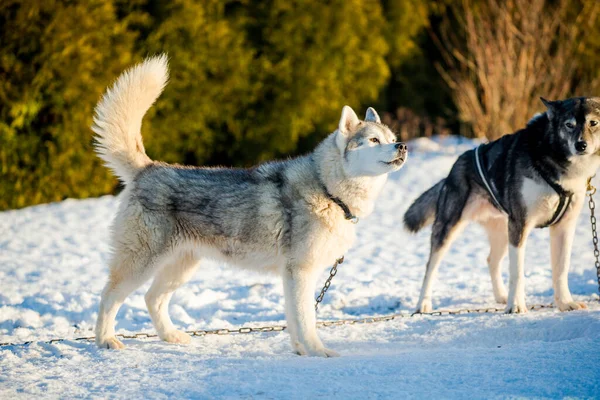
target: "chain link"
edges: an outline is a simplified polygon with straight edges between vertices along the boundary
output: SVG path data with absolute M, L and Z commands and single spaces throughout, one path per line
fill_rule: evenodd
M 488 307 L 490 308 L 447 310 L 441 310 L 424 313 L 416 312 L 411 313 L 405 311 L 398 313 L 380 316 L 317 322 L 317 327 L 330 327 L 346 325 L 378 323 L 403 318 L 409 318 L 417 316 L 448 316 L 469 314 L 494 313 L 504 312 L 504 308 Z M 284 331 L 287 327 L 283 325 L 273 325 L 275 326 L 252 327 L 243 327 L 235 329 L 224 328 L 209 330 L 197 330 L 185 331 L 192 336 L 225 335 L 278 332 Z M 591 183 L 591 177 L 587 182 L 587 193 L 589 197 L 590 219 L 592 231 L 595 261 L 599 291 L 600 291 L 600 251 L 598 247 L 598 241 L 595 211 L 595 203 L 593 199 L 596 189 Z M 316 299 L 315 310 L 317 310 L 337 273 L 337 267 L 344 262 L 344 256 L 335 261 L 330 271 L 329 276 Z M 140 332 L 131 334 L 117 334 L 116 336 L 123 339 L 145 339 L 159 337 L 156 334 Z M 58 343 L 70 340 L 75 341 L 92 341 L 96 339 L 93 335 L 88 337 L 60 338 L 39 342 L 50 344 Z M 529 311 L 553 308 L 552 304 L 537 304 L 529 307 Z M 35 342 L 33 341 L 17 343 L 8 342 L 0 343 L 0 347 L 13 346 L 24 346 Z
M 586 191 L 589 198 L 590 219 L 592 234 L 592 241 L 594 249 L 595 265 L 597 275 L 598 289 L 600 293 L 600 252 L 598 248 L 597 221 L 595 215 L 595 204 L 593 196 L 596 192 L 596 188 L 592 185 L 591 181 L 593 177 L 588 178 Z
M 365 324 L 369 324 L 390 321 L 403 318 L 411 318 L 419 316 L 450 316 L 470 314 L 501 313 L 505 311 L 505 308 L 486 307 L 488 308 L 448 310 L 442 310 L 425 313 L 403 311 L 392 314 L 359 318 L 344 319 L 328 321 L 321 321 L 317 322 L 317 327 L 333 327 L 345 325 Z M 260 333 L 279 332 L 286 330 L 286 325 L 273 325 L 275 326 L 251 327 L 243 327 L 232 329 L 227 328 L 208 330 L 194 330 L 186 331 L 190 336 L 226 335 Z M 44 343 L 51 344 L 68 341 L 92 341 L 96 339 L 93 335 L 88 337 L 64 338 L 53 339 L 48 341 L 37 341 L 37 343 Z M 145 339 L 157 337 L 159 335 L 141 332 L 130 334 L 117 334 L 116 336 L 123 339 Z M 529 307 L 530 311 L 555 308 L 550 304 L 537 304 Z M 13 346 L 24 346 L 35 342 L 33 341 L 26 341 L 28 342 L 14 343 L 8 342 L 0 343 L 0 347 Z
M 319 295 L 317 296 L 315 306 L 315 311 L 319 310 L 318 309 L 319 304 L 322 302 L 326 292 L 327 292 L 331 284 L 331 282 L 333 278 L 337 273 L 337 269 L 338 265 L 343 263 L 344 261 L 344 256 L 340 257 L 342 258 L 337 259 L 330 270 L 330 274 L 325 283 Z

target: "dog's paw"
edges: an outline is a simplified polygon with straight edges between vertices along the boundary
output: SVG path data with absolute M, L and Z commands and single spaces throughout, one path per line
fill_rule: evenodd
M 503 293 L 502 293 L 495 295 L 495 301 L 500 304 L 507 304 L 508 302 L 508 296 L 506 292 L 505 292 Z
M 432 304 L 431 300 L 424 300 L 418 304 L 417 307 L 416 312 L 419 313 L 429 313 L 433 311 Z
M 313 345 L 309 343 L 305 343 L 303 346 L 300 342 L 300 349 L 299 355 L 305 355 L 311 357 L 322 357 L 326 358 L 333 357 L 339 357 L 340 355 L 336 351 L 325 348 L 321 343 Z M 295 348 L 295 350 L 299 350 Z
M 337 352 L 333 350 L 325 348 L 324 350 L 326 357 L 332 358 L 335 357 L 340 357 L 340 354 Z
M 332 350 L 325 348 L 320 348 L 322 349 L 317 349 L 309 351 L 305 354 L 311 357 L 318 357 L 329 358 L 338 357 L 341 355 L 340 354 L 333 350 Z
M 582 302 L 572 301 L 570 302 L 565 302 L 567 303 L 560 302 L 557 304 L 560 311 L 570 311 L 574 310 L 587 309 L 587 305 Z
M 96 343 L 99 348 L 106 349 L 113 349 L 120 350 L 125 348 L 125 345 L 114 336 L 104 339 L 98 339 L 97 338 Z
M 161 335 L 160 336 L 162 340 L 169 343 L 184 344 L 189 344 L 191 341 L 191 337 L 190 335 L 186 333 L 181 331 L 173 330 Z
M 292 344 L 293 352 L 298 355 L 303 356 L 307 355 L 307 353 L 302 345 L 297 341 L 292 341 Z
M 507 314 L 512 314 L 514 313 L 523 314 L 528 312 L 528 309 L 525 303 L 526 302 L 514 302 L 514 303 L 507 306 L 505 310 L 506 315 Z

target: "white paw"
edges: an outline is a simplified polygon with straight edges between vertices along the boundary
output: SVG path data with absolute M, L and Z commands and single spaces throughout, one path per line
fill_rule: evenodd
M 340 354 L 337 352 L 333 350 L 325 348 L 324 350 L 327 357 L 333 358 L 334 357 L 340 357 Z
M 191 341 L 191 337 L 190 335 L 186 333 L 181 331 L 174 330 L 168 332 L 161 335 L 160 336 L 163 341 L 170 343 L 185 344 L 189 344 Z
M 506 292 L 507 291 L 505 291 L 498 294 L 495 294 L 495 301 L 500 304 L 507 304 L 508 302 L 508 296 Z
M 574 310 L 587 309 L 587 305 L 582 302 L 572 301 L 570 302 L 557 302 L 558 307 L 560 311 L 570 311 Z
M 305 351 L 303 346 L 297 341 L 292 341 L 292 346 L 294 353 L 298 355 L 303 356 L 307 355 L 307 352 Z
M 432 312 L 433 308 L 432 309 L 432 304 L 431 300 L 422 300 L 417 306 L 417 310 L 415 310 L 419 313 L 428 313 Z
M 114 336 L 105 339 L 101 339 L 97 338 L 96 343 L 99 348 L 108 349 L 114 349 L 118 350 L 126 348 L 125 347 L 125 345 Z
M 341 355 L 335 351 L 325 348 L 319 348 L 321 349 L 316 349 L 306 352 L 306 356 L 307 355 L 311 357 L 322 357 L 327 358 L 334 357 L 338 357 Z
M 516 313 L 523 314 L 528 312 L 528 309 L 525 302 L 523 301 L 515 301 L 511 304 L 507 305 L 506 310 L 505 308 L 505 313 L 509 314 Z

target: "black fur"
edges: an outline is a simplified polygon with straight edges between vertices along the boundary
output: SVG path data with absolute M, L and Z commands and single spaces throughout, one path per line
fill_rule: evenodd
M 549 108 L 547 112 L 531 120 L 525 128 L 483 146 L 499 145 L 501 149 L 501 154 L 489 172 L 496 183 L 500 203 L 507 209 L 509 224 L 509 241 L 514 246 L 519 246 L 523 239 L 523 233 L 527 216 L 524 202 L 520 189 L 525 178 L 541 181 L 543 176 L 553 181 L 558 181 L 567 171 L 570 166 L 569 157 L 573 156 L 571 148 L 573 142 L 584 139 L 590 134 L 585 122 L 587 113 L 598 113 L 600 106 L 597 99 L 583 98 L 575 98 L 557 102 L 545 102 Z M 441 246 L 460 218 L 464 207 L 472 194 L 484 196 L 491 204 L 495 204 L 482 184 L 475 166 L 473 149 L 462 154 L 455 163 L 448 177 L 424 193 L 413 203 L 404 216 L 405 226 L 411 231 L 415 232 L 422 228 L 435 212 L 432 240 L 433 247 Z M 567 130 L 564 123 L 570 119 L 576 119 L 575 128 Z
M 441 189 L 446 179 L 443 179 L 418 197 L 415 201 L 409 208 L 404 215 L 404 224 L 407 230 L 413 233 L 415 233 L 422 229 L 427 223 L 435 217 L 436 206 Z

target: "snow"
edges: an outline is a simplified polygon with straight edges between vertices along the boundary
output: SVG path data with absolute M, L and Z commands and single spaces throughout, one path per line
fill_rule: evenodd
M 118 199 L 110 196 L 90 200 L 71 200 L 0 213 L 0 342 L 35 341 L 31 345 L 0 347 L 0 398 L 44 396 L 48 397 L 183 398 L 398 398 L 597 397 L 600 393 L 600 315 L 589 225 L 589 210 L 584 209 L 577 228 L 569 280 L 575 300 L 590 301 L 589 310 L 561 313 L 554 309 L 531 312 L 525 315 L 483 314 L 451 316 L 419 316 L 378 323 L 323 328 L 318 331 L 327 346 L 343 354 L 339 359 L 302 358 L 292 354 L 287 332 L 194 338 L 189 346 L 167 344 L 154 339 L 125 340 L 125 351 L 98 350 L 93 343 L 69 340 L 51 345 L 41 342 L 55 337 L 92 336 L 99 296 L 107 275 L 108 230 Z M 321 320 L 379 315 L 415 309 L 429 248 L 429 228 L 412 237 L 403 230 L 401 220 L 404 210 L 421 192 L 447 174 L 458 154 L 474 146 L 475 142 L 458 138 L 413 141 L 407 166 L 391 177 L 372 216 L 360 222 L 357 243 L 347 255 L 317 315 Z M 281 284 L 276 276 L 264 276 L 206 262 L 192 281 L 175 293 L 171 306 L 172 319 L 185 330 L 285 324 Z M 434 286 L 434 308 L 495 307 L 486 262 L 488 246 L 481 228 L 472 224 L 456 241 L 440 268 L 439 278 Z M 526 261 L 526 288 L 528 304 L 553 302 L 547 230 L 535 230 L 528 242 Z M 142 297 L 147 285 L 128 298 L 117 318 L 118 333 L 154 332 Z M 504 260 L 504 278 L 509 277 Z M 324 267 L 322 281 L 328 276 Z

